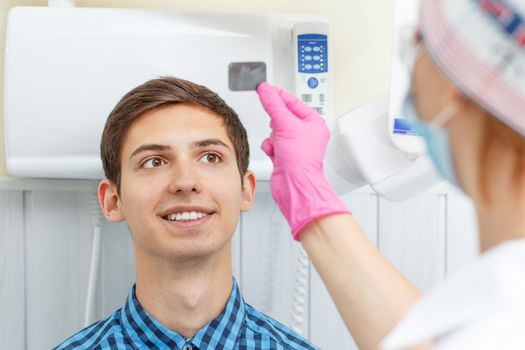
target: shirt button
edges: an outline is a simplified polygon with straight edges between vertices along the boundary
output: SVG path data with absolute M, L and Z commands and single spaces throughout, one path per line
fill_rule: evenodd
M 193 350 L 193 346 L 190 344 L 186 344 L 185 346 L 184 344 L 183 350 Z

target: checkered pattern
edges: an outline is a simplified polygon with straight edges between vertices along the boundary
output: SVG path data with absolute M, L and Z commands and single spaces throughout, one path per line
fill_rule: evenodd
M 231 294 L 223 312 L 195 334 L 192 338 L 187 339 L 163 326 L 146 312 L 139 303 L 135 294 L 135 286 L 130 292 L 126 303 L 123 308 L 118 310 L 109 318 L 98 322 L 86 328 L 59 345 L 55 350 L 88 349 L 176 349 L 186 350 L 223 349 L 315 349 L 319 349 L 287 327 L 259 312 L 249 305 L 245 303 L 234 280 Z

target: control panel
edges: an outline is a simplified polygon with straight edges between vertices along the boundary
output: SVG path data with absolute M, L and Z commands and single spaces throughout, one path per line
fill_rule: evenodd
M 328 24 L 318 23 L 301 23 L 294 26 L 294 49 L 296 58 L 295 62 L 296 66 L 295 73 L 296 76 L 295 83 L 296 96 L 308 105 L 316 110 L 321 115 L 326 118 L 329 114 L 329 82 L 328 75 L 329 71 L 328 48 Z

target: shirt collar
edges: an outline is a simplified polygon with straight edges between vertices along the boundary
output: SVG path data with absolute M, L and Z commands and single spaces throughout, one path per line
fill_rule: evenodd
M 381 349 L 386 350 L 405 348 L 429 339 L 434 339 L 460 328 L 472 321 L 481 319 L 504 307 L 516 308 L 522 301 L 522 297 L 525 293 L 525 280 L 522 275 L 525 268 L 525 239 L 519 239 L 503 243 L 489 250 L 457 272 L 449 277 L 443 286 L 425 296 L 415 305 L 387 337 L 381 345 Z
M 215 348 L 219 347 L 224 348 L 232 348 L 240 335 L 244 322 L 246 311 L 244 302 L 235 279 L 233 279 L 232 290 L 222 313 L 212 320 L 195 334 L 192 338 L 186 339 L 181 335 L 169 329 L 161 324 L 143 309 L 136 297 L 135 290 L 135 284 L 131 289 L 126 302 L 121 312 L 120 321 L 123 330 L 126 335 L 137 348 L 182 349 L 186 344 L 190 344 L 199 349 Z

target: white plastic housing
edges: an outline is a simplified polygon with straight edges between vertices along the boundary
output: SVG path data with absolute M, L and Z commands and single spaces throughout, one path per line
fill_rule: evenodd
M 337 189 L 338 185 L 347 191 L 363 185 L 368 184 L 379 194 L 388 199 L 397 201 L 407 199 L 439 183 L 441 180 L 434 170 L 432 163 L 426 155 L 414 156 L 398 148 L 389 136 L 388 127 L 389 95 L 380 97 L 353 110 L 339 118 L 334 127 L 332 145 L 328 147 L 327 161 L 328 165 L 338 176 L 340 180 L 336 182 L 332 181 L 338 192 L 345 192 Z
M 8 19 L 6 42 L 5 75 L 5 128 L 7 168 L 10 176 L 64 178 L 102 178 L 103 174 L 99 154 L 100 135 L 107 116 L 119 99 L 132 88 L 150 79 L 165 75 L 172 75 L 204 85 L 215 91 L 236 110 L 248 132 L 251 149 L 250 167 L 260 180 L 269 180 L 272 164 L 259 147 L 262 141 L 270 133 L 269 120 L 254 91 L 233 92 L 228 89 L 228 67 L 231 62 L 266 62 L 268 81 L 293 91 L 294 69 L 291 32 L 295 24 L 302 22 L 326 22 L 322 17 L 303 15 L 188 13 L 122 9 L 20 7 L 11 10 Z

